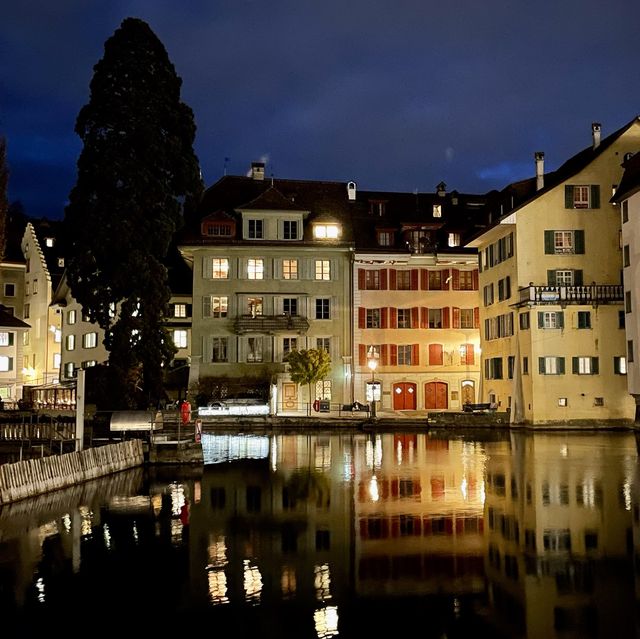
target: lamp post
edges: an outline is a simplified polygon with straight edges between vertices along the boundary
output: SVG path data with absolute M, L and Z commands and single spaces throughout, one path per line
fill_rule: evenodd
M 376 418 L 375 390 L 375 371 L 377 367 L 379 355 L 376 351 L 372 345 L 369 350 L 367 356 L 368 360 L 367 363 L 368 367 L 371 371 L 372 375 L 371 388 L 371 417 Z

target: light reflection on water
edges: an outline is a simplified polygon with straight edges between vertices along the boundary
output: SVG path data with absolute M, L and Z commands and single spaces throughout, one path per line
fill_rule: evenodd
M 471 636 L 483 631 L 495 637 L 615 636 L 619 639 L 636 635 L 637 586 L 633 567 L 640 547 L 638 465 L 634 435 L 621 433 L 482 434 L 474 439 L 421 433 L 353 433 L 338 434 L 202 436 L 209 464 L 202 468 L 137 469 L 0 509 L 0 609 L 5 617 L 25 613 L 23 621 L 48 623 L 61 615 L 101 615 L 104 610 L 154 612 L 139 618 L 164 629 L 183 612 L 234 626 L 234 637 L 385 637 L 403 627 L 420 629 L 424 636 Z

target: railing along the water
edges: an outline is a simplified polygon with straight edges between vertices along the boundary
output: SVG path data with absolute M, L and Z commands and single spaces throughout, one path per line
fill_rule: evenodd
M 143 464 L 144 458 L 142 441 L 136 439 L 70 453 L 28 460 L 0 466 L 0 505 L 61 488 Z

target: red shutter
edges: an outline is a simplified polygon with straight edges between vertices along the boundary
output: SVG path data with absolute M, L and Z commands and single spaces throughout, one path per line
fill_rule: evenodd
M 452 307 L 452 327 L 455 328 L 460 328 L 460 308 L 456 307 Z
M 472 276 L 473 290 L 479 290 L 479 273 L 478 269 L 474 269 L 472 273 Z
M 422 306 L 421 311 L 421 319 L 420 328 L 428 328 L 428 318 L 429 314 L 428 312 L 428 308 Z
M 381 537 L 385 539 L 389 537 L 389 519 L 385 518 L 381 520 L 381 528 L 382 532 Z
M 428 351 L 429 349 L 429 365 L 443 365 L 443 348 L 441 344 L 429 344 Z
M 479 313 L 479 307 L 475 307 L 474 310 L 474 328 L 479 328 L 480 326 Z
M 380 322 L 381 328 L 388 328 L 388 308 L 384 307 L 380 309 Z
M 459 270 L 457 269 L 452 269 L 451 274 L 452 272 L 452 289 L 455 290 L 459 290 L 460 285 Z
M 389 328 L 397 328 L 397 308 L 393 307 L 391 307 L 387 310 L 389 310 Z
M 380 289 L 382 290 L 386 290 L 387 288 L 387 269 L 381 269 L 380 272 Z
M 473 365 L 474 363 L 475 358 L 474 349 L 474 345 L 472 344 L 466 344 L 465 353 L 465 361 L 464 363 L 468 365 Z
M 396 290 L 397 286 L 396 281 L 396 270 L 394 269 L 389 269 L 389 289 L 392 290 Z
M 366 279 L 365 270 L 359 267 L 358 272 L 358 286 L 359 290 L 364 290 L 366 285 Z
M 391 344 L 390 347 L 390 365 L 393 366 L 397 366 L 397 345 L 395 344 Z
M 381 486 L 381 493 L 383 500 L 387 501 L 386 500 L 389 496 L 389 480 L 385 479 L 380 482 L 379 481 L 379 486 Z
M 395 479 L 391 480 L 391 495 L 394 497 L 398 497 L 399 493 L 399 481 L 398 479 Z
M 412 347 L 412 365 L 417 366 L 419 365 L 419 353 L 420 351 L 419 344 L 413 344 Z
M 418 290 L 419 288 L 419 269 L 411 269 L 411 273 L 410 286 L 411 290 Z
M 368 532 L 367 519 L 365 518 L 361 518 L 359 522 L 360 534 L 360 538 L 363 539 L 367 539 L 368 537 Z
M 450 328 L 450 308 L 445 306 L 442 310 L 443 328 Z
M 396 516 L 392 517 L 391 524 L 391 536 L 394 537 L 399 537 L 400 535 L 400 518 L 397 514 Z
M 365 344 L 360 344 L 358 345 L 359 351 L 359 365 L 362 366 L 366 366 L 367 362 L 366 357 L 367 348 Z
M 411 310 L 411 328 L 418 328 L 420 324 L 419 325 L 420 319 L 420 309 L 417 307 L 412 307 Z
M 464 534 L 464 519 L 460 518 L 456 518 L 455 521 L 455 527 L 456 535 L 459 535 Z
M 449 269 L 443 269 L 441 272 L 441 276 L 442 290 L 449 290 L 450 286 L 450 281 L 447 281 L 450 272 Z
M 388 345 L 386 344 L 382 344 L 381 347 L 381 365 L 383 366 L 387 366 L 388 364 Z
M 366 326 L 366 308 L 362 307 L 358 307 L 358 328 L 362 329 L 367 327 Z
M 430 517 L 424 517 L 422 523 L 422 527 L 423 535 L 428 536 L 431 534 L 432 530 L 432 522 Z
M 424 269 L 420 269 L 421 281 L 421 289 L 424 290 L 428 290 L 428 270 Z
M 365 482 L 361 481 L 358 485 L 358 500 L 361 504 L 362 503 L 366 501 L 367 492 Z

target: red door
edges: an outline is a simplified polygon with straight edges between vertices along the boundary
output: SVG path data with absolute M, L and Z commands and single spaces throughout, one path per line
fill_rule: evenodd
M 393 406 L 394 410 L 416 410 L 417 405 L 416 392 L 416 384 L 407 382 L 401 382 L 393 385 Z
M 443 382 L 430 382 L 425 384 L 425 408 L 429 410 L 440 410 L 448 408 L 448 391 L 447 384 Z

